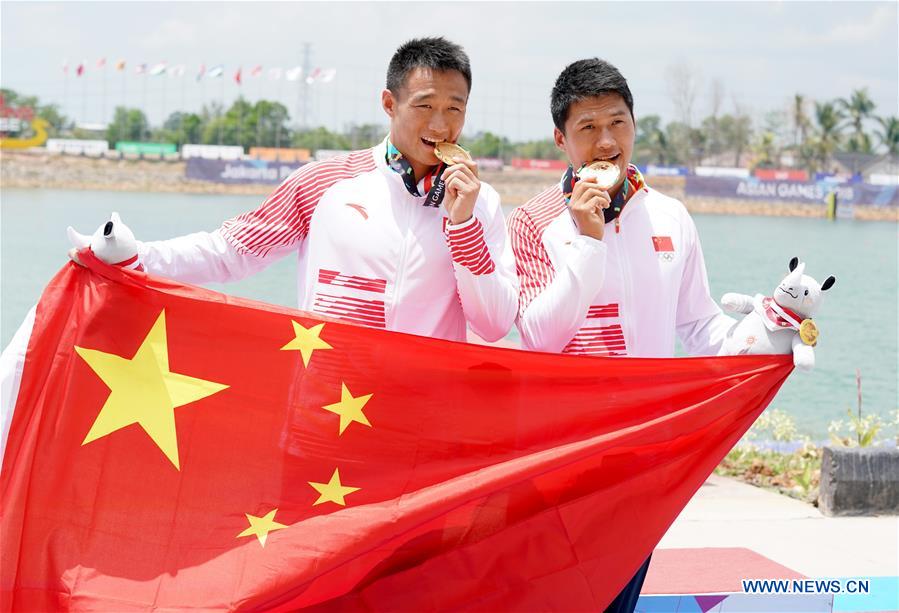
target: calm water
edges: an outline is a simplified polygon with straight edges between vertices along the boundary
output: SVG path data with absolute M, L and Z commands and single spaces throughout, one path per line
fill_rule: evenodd
M 829 421 L 845 417 L 845 409 L 856 402 L 855 370 L 862 371 L 864 410 L 887 416 L 897 408 L 897 225 L 888 223 L 757 217 L 696 216 L 714 298 L 730 290 L 749 294 L 770 292 L 786 273 L 788 260 L 796 254 L 807 262 L 806 272 L 820 281 L 833 274 L 838 280 L 816 318 L 823 336 L 817 351 L 817 368 L 810 374 L 794 372 L 772 404 L 794 415 L 800 430 L 816 439 L 824 439 Z M 3 189 L 0 210 L 0 294 L 2 309 L 0 340 L 5 347 L 29 307 L 37 300 L 44 285 L 67 259 L 66 225 L 71 225 L 85 234 L 93 231 L 115 209 L 141 240 L 163 239 L 203 229 L 214 230 L 222 220 L 256 206 L 263 198 L 254 196 L 159 194 Z M 290 306 L 295 304 L 295 259 L 287 257 L 255 277 L 227 286 L 212 286 L 228 293 Z

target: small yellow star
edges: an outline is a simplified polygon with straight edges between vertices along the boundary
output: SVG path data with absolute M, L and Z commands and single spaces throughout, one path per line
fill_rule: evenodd
M 323 409 L 340 415 L 339 432 L 340 436 L 352 422 L 357 422 L 369 427 L 372 427 L 362 410 L 368 401 L 372 398 L 373 394 L 369 394 L 353 398 L 345 383 L 342 383 L 341 396 L 340 402 L 324 406 Z
M 313 503 L 313 506 L 326 502 L 332 502 L 345 507 L 345 496 L 359 490 L 360 488 L 341 485 L 339 472 L 336 467 L 329 482 L 325 484 L 323 483 L 309 482 L 309 485 L 316 489 L 320 494 L 319 498 Z
M 264 548 L 266 542 L 268 533 L 274 531 L 289 527 L 285 525 L 274 521 L 274 517 L 278 509 L 276 508 L 265 515 L 261 517 L 245 514 L 251 526 L 238 534 L 237 538 L 255 535 Z
M 283 350 L 300 350 L 305 367 L 308 367 L 313 351 L 317 349 L 332 349 L 332 347 L 319 336 L 325 324 L 319 324 L 307 329 L 296 321 L 292 321 L 295 335 L 295 338 L 280 349 Z
M 97 350 L 75 347 L 76 353 L 82 358 L 109 389 L 110 393 L 82 443 L 84 445 L 135 423 L 140 426 L 179 471 L 180 468 L 174 409 L 207 397 L 229 387 L 218 383 L 171 372 L 169 368 L 168 350 L 164 309 L 147 334 L 134 356 L 130 359 Z

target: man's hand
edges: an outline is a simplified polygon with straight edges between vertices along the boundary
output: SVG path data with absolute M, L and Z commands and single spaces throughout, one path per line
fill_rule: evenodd
M 588 177 L 578 181 L 574 186 L 569 203 L 569 209 L 581 235 L 589 236 L 597 240 L 603 240 L 605 224 L 603 210 L 609 207 L 611 200 L 607 191 L 600 189 L 595 177 Z
M 446 188 L 446 194 L 443 202 L 449 216 L 449 222 L 454 226 L 468 221 L 472 216 L 480 188 L 480 182 L 478 177 L 477 164 L 471 160 L 455 157 L 456 164 L 447 167 L 442 175 Z

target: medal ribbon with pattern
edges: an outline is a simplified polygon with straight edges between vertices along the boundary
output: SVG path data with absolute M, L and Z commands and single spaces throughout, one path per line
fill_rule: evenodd
M 425 195 L 419 192 L 411 164 L 407 161 L 401 153 L 388 138 L 385 159 L 388 166 L 400 175 L 408 192 L 412 195 L 418 197 L 427 196 L 421 205 L 429 207 L 439 207 L 445 195 L 445 185 L 441 176 L 446 167 L 445 163 L 439 164 L 435 170 L 424 177 L 424 183 Z
M 604 221 L 608 223 L 618 218 L 620 214 L 630 197 L 645 186 L 645 181 L 643 175 L 635 165 L 629 164 L 627 170 L 627 178 L 618 194 L 612 200 L 609 207 L 603 211 Z M 570 201 L 574 185 L 579 180 L 578 173 L 589 164 L 584 163 L 576 172 L 570 164 L 561 181 L 561 189 L 566 202 Z

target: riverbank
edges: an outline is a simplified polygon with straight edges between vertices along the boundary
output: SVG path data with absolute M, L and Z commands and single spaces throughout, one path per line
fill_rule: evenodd
M 94 190 L 132 192 L 156 192 L 204 194 L 268 195 L 274 188 L 273 184 L 226 184 L 187 179 L 185 170 L 186 162 L 179 160 L 110 159 L 31 152 L 4 151 L 0 156 L 0 186 L 5 188 Z M 821 205 L 744 200 L 686 197 L 684 177 L 651 177 L 648 182 L 658 190 L 682 201 L 691 212 L 706 214 L 811 217 L 825 217 L 825 207 Z M 498 191 L 506 207 L 519 206 L 557 180 L 558 172 L 548 171 L 507 169 L 500 171 L 481 171 L 481 177 Z M 899 208 L 855 205 L 854 219 L 899 222 Z

